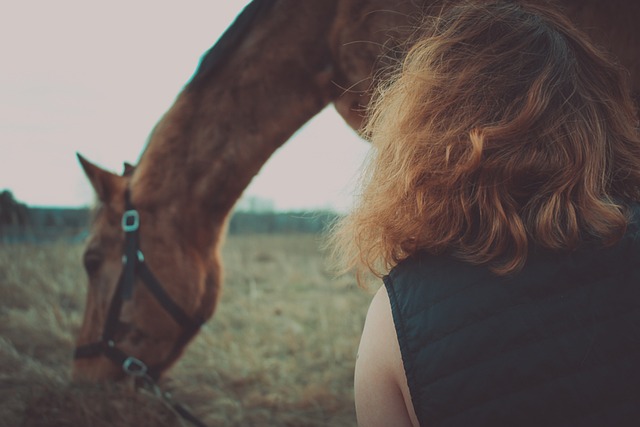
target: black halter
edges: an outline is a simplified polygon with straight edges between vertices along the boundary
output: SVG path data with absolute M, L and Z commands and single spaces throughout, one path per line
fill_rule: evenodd
M 122 368 L 126 374 L 143 379 L 157 379 L 166 363 L 156 366 L 150 367 L 140 359 L 127 354 L 117 347 L 114 338 L 118 324 L 123 302 L 132 298 L 136 276 L 140 278 L 147 288 L 160 304 L 184 330 L 175 345 L 167 361 L 170 362 L 182 348 L 199 330 L 204 321 L 193 319 L 183 311 L 167 293 L 145 263 L 144 257 L 139 247 L 139 215 L 131 202 L 128 189 L 125 193 L 125 211 L 122 218 L 122 227 L 125 233 L 125 239 L 123 261 L 123 269 L 108 310 L 106 319 L 101 337 L 98 341 L 80 346 L 75 349 L 74 358 L 91 358 L 103 355 Z

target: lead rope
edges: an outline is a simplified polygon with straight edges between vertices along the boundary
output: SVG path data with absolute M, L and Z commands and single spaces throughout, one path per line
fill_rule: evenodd
M 123 367 L 126 373 L 138 380 L 142 385 L 142 389 L 155 396 L 180 419 L 181 418 L 187 421 L 196 427 L 209 427 L 194 415 L 182 404 L 174 400 L 170 392 L 163 391 L 156 383 L 152 377 L 147 374 L 146 364 L 145 366 L 143 362 L 137 361 L 144 366 L 141 370 L 138 364 L 135 369 L 128 369 L 128 367 Z M 181 422 L 180 422 L 183 426 L 185 425 Z

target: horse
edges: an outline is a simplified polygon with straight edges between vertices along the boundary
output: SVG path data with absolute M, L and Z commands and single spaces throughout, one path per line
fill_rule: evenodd
M 288 140 L 294 132 L 331 102 L 350 127 L 359 131 L 373 89 L 408 48 L 422 17 L 447 6 L 442 0 L 252 0 L 210 50 L 202 58 L 196 72 L 152 131 L 137 166 L 126 165 L 122 175 L 105 170 L 79 155 L 80 163 L 98 198 L 82 262 L 88 277 L 86 308 L 76 344 L 73 378 L 79 381 L 119 380 L 129 376 L 158 379 L 178 360 L 203 323 L 213 316 L 220 294 L 223 273 L 220 255 L 228 216 L 243 191 L 274 151 Z M 640 55 L 636 54 L 640 38 L 640 4 L 634 0 L 563 0 L 558 3 L 578 26 L 584 29 L 627 68 L 635 93 L 640 89 Z

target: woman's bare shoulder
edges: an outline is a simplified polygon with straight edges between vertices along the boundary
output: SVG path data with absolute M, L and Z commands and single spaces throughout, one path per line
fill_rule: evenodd
M 370 305 L 362 335 L 356 364 L 355 383 L 356 410 L 358 418 L 358 423 L 361 427 L 374 426 L 419 426 L 418 422 L 414 412 L 409 391 L 406 380 L 392 315 L 389 298 L 383 286 L 377 291 Z

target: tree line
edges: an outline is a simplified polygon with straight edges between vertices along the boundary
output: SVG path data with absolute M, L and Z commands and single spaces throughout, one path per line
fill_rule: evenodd
M 16 200 L 10 191 L 6 190 L 0 193 L 0 241 L 8 242 L 13 241 L 39 241 L 61 239 L 82 240 L 87 234 L 91 219 L 91 208 L 81 208 L 30 207 Z M 329 210 L 315 211 L 285 212 L 269 211 L 262 209 L 256 211 L 244 210 L 235 210 L 229 221 L 229 234 L 241 234 L 322 233 L 338 218 L 338 214 Z

